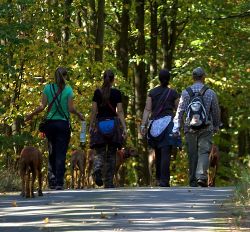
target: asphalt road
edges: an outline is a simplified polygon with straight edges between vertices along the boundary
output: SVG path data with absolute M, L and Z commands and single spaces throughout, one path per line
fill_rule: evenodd
M 0 232 L 42 232 L 40 231 L 51 232 L 58 231 L 62 232 L 85 231 L 197 231 L 201 232 L 210 231 L 228 231 L 226 221 L 222 219 L 225 218 L 227 214 L 223 205 L 225 201 L 229 200 L 233 192 L 233 188 L 200 188 L 178 187 L 173 187 L 169 188 L 131 188 L 103 189 L 70 190 L 58 191 L 45 191 L 43 197 L 36 197 L 32 199 L 26 199 L 21 197 L 17 194 L 0 194 Z

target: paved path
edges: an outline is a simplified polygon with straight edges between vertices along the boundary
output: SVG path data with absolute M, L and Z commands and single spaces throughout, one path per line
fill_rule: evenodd
M 205 188 L 174 187 L 170 188 L 136 188 L 100 189 L 52 191 L 44 192 L 44 197 L 36 197 L 32 199 L 24 199 L 17 195 L 0 195 L 0 232 L 42 232 L 40 231 L 51 232 L 58 231 L 62 232 L 85 231 L 192 231 L 197 231 L 201 232 L 210 231 L 228 231 L 222 219 L 226 214 L 223 206 L 223 202 L 232 196 L 233 188 Z

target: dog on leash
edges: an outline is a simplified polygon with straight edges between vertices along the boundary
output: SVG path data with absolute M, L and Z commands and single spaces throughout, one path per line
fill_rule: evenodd
M 209 161 L 208 178 L 208 186 L 211 187 L 215 187 L 215 183 L 216 175 L 218 169 L 219 159 L 219 150 L 217 146 L 213 144 L 211 148 L 211 150 L 209 156 Z
M 83 150 L 75 150 L 72 152 L 71 159 L 71 188 L 75 188 L 73 187 L 77 186 L 78 189 L 83 188 L 84 188 L 85 184 L 85 177 L 86 159 L 86 152 Z M 77 184 L 75 182 L 75 178 L 76 176 Z
M 30 147 L 24 147 L 21 152 L 20 159 L 20 174 L 22 181 L 22 189 L 21 196 L 28 198 L 33 197 L 34 197 L 34 183 L 37 175 L 38 179 L 38 196 L 43 196 L 42 189 L 42 175 L 41 171 L 42 167 L 42 154 L 37 148 L 29 146 Z M 31 184 L 30 182 L 30 174 L 32 174 Z
M 86 166 L 87 180 L 87 186 L 90 187 L 94 187 L 95 184 L 94 183 L 92 175 L 91 176 L 93 166 L 94 158 L 95 150 L 93 149 L 89 149 L 87 152 L 87 162 Z
M 117 150 L 116 155 L 116 164 L 114 178 L 116 179 L 114 179 L 116 186 L 123 186 L 123 182 L 125 182 L 121 180 L 121 173 L 123 168 L 123 164 L 130 158 L 132 157 L 136 157 L 137 155 L 136 150 L 132 148 L 128 147 L 127 148 L 123 148 L 119 150 Z

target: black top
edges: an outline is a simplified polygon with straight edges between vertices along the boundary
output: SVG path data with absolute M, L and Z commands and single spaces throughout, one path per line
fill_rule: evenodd
M 173 112 L 175 107 L 175 101 L 178 97 L 179 99 L 179 94 L 173 89 L 171 89 L 167 87 L 168 91 L 170 90 L 171 91 L 168 96 L 167 100 L 163 101 L 165 102 L 163 107 L 161 111 L 158 116 L 160 117 L 163 116 L 169 115 L 173 116 Z M 161 98 L 162 94 L 164 94 L 166 87 L 163 87 L 159 86 L 155 88 L 150 90 L 148 96 L 152 98 L 152 115 L 160 109 L 156 109 L 157 104 L 158 106 L 158 102 Z
M 102 94 L 100 90 L 101 89 L 96 89 L 92 100 L 93 101 L 97 103 L 98 111 L 97 118 L 106 117 L 115 117 L 116 115 L 115 111 L 116 109 L 117 103 L 121 103 L 122 101 L 121 93 L 118 89 L 112 88 L 111 88 L 109 101 L 112 107 L 113 107 L 113 111 L 112 109 L 108 104 L 104 106 L 101 106 L 102 100 Z

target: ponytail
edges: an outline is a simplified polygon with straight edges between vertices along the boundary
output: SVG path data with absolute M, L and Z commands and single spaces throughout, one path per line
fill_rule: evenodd
M 56 69 L 55 74 L 55 82 L 57 85 L 60 90 L 61 88 L 61 92 L 65 87 L 66 83 L 65 82 L 65 78 L 67 78 L 67 70 L 65 68 L 61 67 L 60 67 Z
M 110 91 L 112 84 L 112 83 L 114 80 L 114 74 L 111 70 L 107 70 L 104 72 L 103 79 L 103 84 L 101 88 L 102 92 L 102 106 L 106 105 L 108 103 L 110 95 Z

